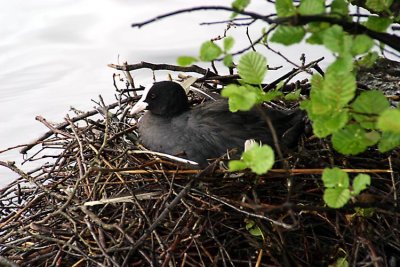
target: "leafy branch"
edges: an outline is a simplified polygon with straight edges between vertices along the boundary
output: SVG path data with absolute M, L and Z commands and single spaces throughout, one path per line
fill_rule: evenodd
M 330 138 L 334 149 L 345 155 L 355 155 L 376 147 L 382 154 L 400 146 L 400 109 L 392 107 L 388 99 L 378 87 L 360 93 L 357 89 L 356 72 L 362 67 L 372 66 L 378 57 L 377 49 L 384 50 L 385 45 L 400 53 L 400 36 L 386 32 L 390 26 L 398 23 L 399 19 L 394 10 L 393 1 L 369 0 L 362 4 L 370 10 L 371 15 L 349 14 L 349 0 L 333 0 L 329 6 L 324 0 L 301 0 L 299 4 L 286 0 L 275 0 L 276 14 L 263 14 L 247 11 L 249 0 L 235 0 L 231 7 L 217 6 L 203 6 L 179 10 L 161 15 L 141 23 L 132 24 L 133 27 L 140 27 L 168 17 L 183 13 L 204 10 L 219 10 L 232 12 L 230 22 L 237 20 L 237 15 L 249 19 L 263 21 L 272 26 L 267 30 L 264 28 L 254 43 L 250 41 L 250 46 L 235 53 L 231 52 L 234 42 L 233 38 L 224 34 L 221 46 L 217 43 L 222 40 L 210 40 L 202 43 L 198 56 L 182 56 L 177 60 L 180 65 L 187 66 L 199 61 L 214 62 L 222 57 L 224 65 L 232 70 L 236 69 L 240 78 L 239 83 L 228 84 L 222 91 L 222 95 L 229 98 L 229 104 L 232 112 L 249 110 L 255 105 L 280 98 L 287 99 L 304 99 L 300 104 L 312 122 L 313 132 L 318 138 Z M 310 95 L 300 96 L 300 91 L 285 96 L 280 89 L 284 80 L 262 87 L 263 81 L 267 73 L 267 59 L 256 50 L 256 45 L 269 47 L 269 43 L 279 43 L 287 46 L 304 41 L 313 45 L 321 45 L 331 51 L 335 59 L 323 73 L 316 64 L 303 64 L 303 71 L 315 67 L 319 73 L 312 74 Z M 339 184 L 326 184 L 326 194 L 333 196 L 334 201 L 329 197 L 323 198 L 330 207 L 340 207 L 347 203 L 351 196 L 355 196 L 368 186 L 367 177 L 360 174 L 351 187 L 346 175 L 335 169 L 331 171 L 327 170 L 323 180 L 339 179 Z M 262 174 L 272 168 L 274 158 L 269 149 L 256 146 L 243 154 L 241 160 L 231 162 L 231 170 L 240 170 L 248 167 L 258 174 Z M 237 64 L 235 64 L 236 57 L 241 54 Z M 360 178 L 364 182 L 358 187 Z M 297 73 L 293 71 L 287 78 Z M 252 25 L 245 22 L 245 26 Z M 361 60 L 355 59 L 361 56 Z

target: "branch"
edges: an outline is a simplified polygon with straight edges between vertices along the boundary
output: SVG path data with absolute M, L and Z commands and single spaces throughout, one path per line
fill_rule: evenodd
M 307 24 L 311 22 L 327 22 L 331 24 L 336 24 L 342 26 L 344 30 L 352 34 L 366 34 L 372 38 L 377 40 L 387 45 L 400 52 L 400 37 L 396 35 L 383 32 L 379 32 L 371 30 L 360 24 L 355 22 L 350 22 L 343 19 L 339 19 L 322 15 L 302 16 L 299 15 L 291 17 L 272 19 L 268 16 L 266 16 L 256 13 L 244 10 L 240 11 L 230 7 L 220 6 L 200 6 L 198 7 L 183 9 L 167 13 L 153 18 L 140 23 L 135 23 L 131 26 L 139 28 L 146 25 L 165 18 L 179 14 L 203 10 L 221 10 L 233 12 L 250 17 L 254 19 L 258 19 L 266 22 L 270 24 L 276 24 L 280 25 L 288 23 L 294 26 L 298 26 Z
M 242 10 L 242 11 L 229 7 L 221 6 L 198 6 L 200 7 L 195 7 L 191 8 L 183 9 L 167 13 L 160 15 L 148 20 L 138 23 L 134 23 L 130 26 L 141 28 L 141 27 L 159 20 L 172 16 L 179 14 L 197 11 L 204 10 L 222 10 L 231 12 L 235 12 L 239 14 L 248 16 L 255 19 L 259 19 L 265 21 L 269 23 L 274 23 L 274 21 L 266 16 L 261 15 L 253 12 L 247 11 Z
M 208 69 L 205 69 L 200 67 L 196 65 L 194 65 L 186 67 L 173 65 L 165 64 L 155 64 L 141 61 L 143 62 L 135 64 L 128 65 L 124 65 L 108 64 L 108 67 L 114 68 L 115 69 L 124 71 L 128 71 L 146 68 L 153 70 L 167 70 L 174 71 L 189 72 L 193 72 L 201 74 L 207 76 L 209 75 L 214 76 L 218 76 L 218 75 Z
M 299 26 L 307 24 L 311 22 L 327 22 L 331 24 L 336 24 L 342 26 L 345 31 L 351 34 L 365 34 L 387 45 L 400 52 L 400 37 L 396 35 L 383 32 L 379 32 L 371 30 L 366 27 L 365 26 L 355 22 L 351 22 L 331 17 L 320 15 L 306 16 L 302 16 L 298 15 L 293 17 L 281 18 L 274 20 L 274 23 L 279 24 L 289 23 L 294 26 Z
M 20 151 L 21 154 L 26 154 L 28 150 L 29 150 L 49 137 L 55 133 L 54 130 L 50 130 L 34 141 L 27 145 L 23 148 Z M 72 123 L 86 118 L 95 115 L 99 113 L 99 111 L 98 110 L 94 110 L 85 113 L 81 115 L 75 117 L 71 119 Z M 129 97 L 118 102 L 111 104 L 106 107 L 108 111 L 108 109 L 112 109 L 116 107 L 121 104 L 134 100 L 134 99 L 138 99 L 138 97 L 134 98 Z M 69 126 L 69 122 L 65 122 L 53 127 L 57 130 L 60 130 L 65 128 L 65 127 Z M 42 117 L 38 116 L 37 115 L 36 120 L 40 120 L 41 118 Z

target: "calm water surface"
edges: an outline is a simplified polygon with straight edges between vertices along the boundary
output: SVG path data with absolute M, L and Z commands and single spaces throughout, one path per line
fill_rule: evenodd
M 212 5 L 229 5 L 231 1 L 216 1 L 152 0 L 146 1 L 110 0 L 47 0 L 35 1 L 13 0 L 0 3 L 0 150 L 21 144 L 28 143 L 47 131 L 47 128 L 35 120 L 35 116 L 40 115 L 53 122 L 62 122 L 71 106 L 85 111 L 91 110 L 94 105 L 91 99 L 97 100 L 100 93 L 108 104 L 113 102 L 114 88 L 112 82 L 112 75 L 115 71 L 107 67 L 108 63 L 120 63 L 127 60 L 130 64 L 142 61 L 174 64 L 179 55 L 197 55 L 199 43 L 222 34 L 225 25 L 199 26 L 200 22 L 226 20 L 230 14 L 226 12 L 199 12 L 173 17 L 139 29 L 130 28 L 130 24 L 170 11 L 182 8 L 207 4 Z M 301 52 L 306 53 L 307 60 L 313 60 L 327 53 L 318 47 L 298 45 L 285 50 L 288 57 L 297 63 Z M 273 53 L 266 53 L 271 66 L 284 65 L 283 69 L 269 74 L 268 79 L 273 80 L 293 67 Z M 229 35 L 239 36 L 234 49 L 239 49 L 248 45 L 244 28 L 230 30 Z M 151 82 L 152 74 L 149 70 L 133 72 L 136 84 L 145 84 Z M 13 160 L 20 166 L 22 158 L 17 149 L 0 154 L 0 161 Z M 250 8 L 255 11 L 265 10 L 266 15 L 274 9 L 263 0 L 254 0 Z M 5 168 L 0 167 L 0 187 L 12 181 L 16 176 Z M 250 35 L 257 38 L 261 26 L 250 30 Z M 158 80 L 166 79 L 165 73 L 157 75 Z M 22 165 L 23 170 L 29 170 L 33 165 Z M 283 49 L 276 45 L 275 49 Z

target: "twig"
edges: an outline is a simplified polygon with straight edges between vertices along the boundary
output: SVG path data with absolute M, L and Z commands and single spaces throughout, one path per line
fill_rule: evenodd
M 275 225 L 282 227 L 286 229 L 290 229 L 294 227 L 291 225 L 281 222 L 272 219 L 266 216 L 249 212 L 246 211 L 239 207 L 237 207 L 229 203 L 221 198 L 215 196 L 204 192 L 202 192 L 196 189 L 191 189 L 191 191 L 204 195 L 222 204 L 231 208 L 240 213 L 242 213 L 250 217 L 261 219 L 269 222 Z
M 271 23 L 274 21 L 267 16 L 261 15 L 257 13 L 252 12 L 243 10 L 242 11 L 234 9 L 234 8 L 222 6 L 198 6 L 200 7 L 195 7 L 191 8 L 183 9 L 167 13 L 157 16 L 153 18 L 140 23 L 134 23 L 130 26 L 140 28 L 146 25 L 160 20 L 168 17 L 180 14 L 185 13 L 203 10 L 222 10 L 231 12 L 235 12 L 239 14 L 248 16 L 254 19 L 258 19 Z
M 130 252 L 126 258 L 123 265 L 128 261 L 130 256 L 144 241 L 147 237 L 161 222 L 168 214 L 181 200 L 189 192 L 196 180 L 198 180 L 202 177 L 207 174 L 215 168 L 215 164 L 217 164 L 217 162 L 213 162 L 215 163 L 211 164 L 206 168 L 200 172 L 195 176 L 192 177 L 186 185 L 174 199 L 163 211 L 154 221 L 153 224 L 148 227 L 143 235 L 137 240 L 135 244 L 130 251 Z
M 26 154 L 31 148 L 40 143 L 51 136 L 55 132 L 51 131 L 48 131 L 36 140 L 31 143 L 24 148 L 20 150 L 21 155 L 22 154 Z M 98 110 L 94 110 L 85 113 L 81 115 L 75 117 L 71 119 L 72 123 L 86 118 L 94 115 L 98 114 Z M 69 125 L 67 121 L 56 126 L 55 129 L 59 130 L 63 129 Z M 120 102 L 123 104 L 134 100 L 138 100 L 139 98 L 140 97 L 129 98 L 131 97 L 124 99 Z M 116 102 L 118 103 L 114 103 L 107 106 L 107 109 L 112 109 L 118 106 L 120 103 Z M 38 119 L 42 117 L 38 116 L 35 118 Z
M 108 64 L 108 68 L 109 67 L 119 70 L 126 71 L 128 71 L 140 69 L 150 69 L 154 71 L 157 70 L 167 70 L 174 71 L 189 72 L 193 72 L 198 73 L 204 75 L 209 75 L 216 76 L 218 75 L 208 69 L 205 69 L 200 67 L 196 65 L 187 66 L 187 67 L 173 65 L 167 64 L 155 64 L 143 61 L 140 63 L 128 65 L 124 65 Z

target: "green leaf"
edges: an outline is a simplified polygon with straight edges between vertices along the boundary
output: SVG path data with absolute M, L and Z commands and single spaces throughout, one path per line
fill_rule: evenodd
M 239 171 L 243 170 L 247 168 L 247 164 L 244 162 L 240 160 L 231 160 L 231 162 L 230 160 L 228 164 L 229 168 L 229 171 L 233 172 L 238 171 Z
M 349 188 L 349 178 L 348 174 L 340 169 L 335 167 L 331 169 L 327 168 L 323 171 L 322 180 L 326 188 L 324 192 L 323 198 L 326 204 L 330 207 L 335 208 L 339 208 L 343 206 L 347 203 L 351 196 Z
M 379 57 L 378 53 L 376 52 L 370 52 L 356 62 L 357 66 L 362 67 L 369 68 L 373 66 L 376 61 Z
M 342 27 L 337 25 L 335 25 L 325 30 L 323 34 L 323 43 L 327 48 L 333 52 L 336 52 L 340 54 L 338 55 L 344 55 L 349 53 L 351 49 L 353 40 L 352 41 L 352 37 L 347 34 L 343 31 Z
M 229 108 L 231 112 L 235 112 L 239 110 L 243 111 L 247 111 L 251 109 L 257 102 L 258 96 L 257 91 L 262 91 L 256 88 L 249 86 L 239 86 L 234 84 L 230 84 L 223 89 L 221 93 L 222 97 L 229 97 Z
M 353 45 L 353 37 L 346 33 L 342 41 L 342 51 L 338 54 L 341 55 L 349 54 L 351 53 L 351 49 Z
M 363 217 L 368 218 L 373 216 L 375 212 L 376 209 L 374 208 L 361 208 L 355 207 L 356 214 L 357 214 Z
M 348 112 L 343 110 L 330 114 L 320 115 L 314 120 L 313 121 L 313 126 L 314 134 L 318 137 L 322 138 L 327 136 L 338 131 L 340 129 L 344 127 L 349 119 Z
M 303 27 L 299 26 L 283 26 L 281 25 L 277 27 L 277 28 L 270 39 L 271 42 L 275 42 L 280 43 L 284 45 L 290 45 L 295 43 L 299 43 L 303 38 L 305 35 L 305 31 Z
M 241 160 L 234 160 L 229 162 L 229 171 L 235 171 L 242 170 L 246 168 L 250 168 L 254 172 L 259 175 L 265 173 L 272 168 L 275 160 L 273 151 L 271 147 L 267 145 L 260 146 L 254 145 L 247 151 L 243 152 Z
M 226 67 L 232 67 L 233 65 L 233 56 L 231 54 L 227 54 L 223 59 L 223 62 Z
M 379 143 L 378 146 L 379 151 L 383 153 L 400 146 L 400 134 L 393 133 L 389 132 L 383 132 Z
M 353 111 L 368 114 L 373 114 L 378 115 L 389 108 L 390 107 L 390 103 L 382 92 L 377 90 L 373 90 L 369 91 L 365 91 L 360 94 L 356 99 L 352 105 Z
M 235 41 L 233 37 L 227 36 L 229 37 L 224 38 L 223 45 L 225 53 L 226 52 L 228 52 L 231 48 L 232 50 L 233 44 L 234 46 Z
M 259 226 L 252 220 L 248 219 L 245 220 L 246 224 L 246 230 L 248 230 L 249 231 L 251 235 L 256 236 L 263 236 L 263 233 Z
M 317 33 L 312 33 L 306 40 L 307 43 L 312 44 L 320 45 L 323 44 L 323 32 L 315 32 Z
M 338 258 L 334 264 L 333 265 L 329 265 L 329 267 L 348 267 L 349 265 L 349 264 L 346 258 Z
M 324 31 L 323 40 L 324 45 L 330 50 L 333 52 L 341 52 L 343 48 L 344 31 L 343 31 L 342 27 L 341 27 L 337 25 L 333 25 L 333 26 L 329 28 Z
M 369 175 L 365 174 L 359 174 L 354 178 L 352 187 L 353 191 L 353 195 L 357 195 L 362 191 L 366 189 L 371 183 L 371 178 Z
M 265 44 L 268 42 L 268 38 L 267 29 L 268 28 L 264 27 L 261 29 L 261 33 L 263 37 L 262 38 L 260 42 L 260 43 Z
M 255 226 L 255 227 L 250 229 L 249 232 L 251 235 L 256 236 L 263 236 L 262 230 L 261 230 L 259 226 Z
M 356 79 L 353 73 L 342 74 L 328 71 L 325 76 L 324 84 L 324 88 L 323 95 L 330 101 L 332 101 L 332 104 L 336 106 L 337 108 L 341 108 L 348 104 L 348 102 L 354 98 L 356 89 Z
M 389 18 L 373 16 L 369 16 L 368 19 L 364 25 L 369 29 L 375 31 L 381 32 L 385 32 L 389 26 L 393 23 L 393 20 Z
M 282 96 L 284 94 L 281 91 L 277 90 L 270 90 L 272 91 L 264 92 L 260 95 L 260 98 L 258 102 L 268 102 L 276 99 Z
M 359 122 L 361 126 L 367 129 L 375 129 L 375 126 L 377 118 L 376 116 L 380 114 L 384 111 L 389 108 L 390 104 L 382 92 L 375 90 L 365 91 L 360 94 L 353 103 L 352 106 L 354 113 L 352 114 L 355 120 Z
M 254 172 L 259 175 L 266 173 L 267 171 L 271 169 L 275 161 L 274 154 L 274 153 L 271 147 L 267 145 L 262 145 L 264 146 L 254 146 L 250 149 L 242 154 L 242 158 L 243 160 L 250 169 Z
M 308 24 L 307 25 L 307 32 L 310 32 L 311 34 L 312 35 L 308 38 L 307 38 L 306 42 L 312 44 L 323 44 L 323 40 L 324 32 L 327 28 L 330 28 L 330 24 L 325 22 L 312 22 Z
M 248 230 L 254 227 L 256 224 L 253 220 L 249 219 L 245 219 L 246 227 L 245 225 L 246 230 Z
M 297 89 L 299 90 L 296 90 L 285 95 L 284 98 L 285 100 L 290 101 L 298 101 L 300 98 L 301 89 Z
M 363 54 L 367 52 L 373 47 L 374 43 L 372 39 L 366 35 L 364 34 L 360 34 L 362 35 L 357 35 L 354 39 L 352 43 L 351 51 L 352 55 L 356 55 Z
M 313 96 L 310 101 L 304 101 L 300 103 L 300 107 L 306 110 L 311 120 L 316 120 L 321 116 L 328 115 L 332 114 L 335 110 L 333 106 L 329 103 L 328 103 L 326 97 L 325 99 L 321 93 L 314 93 Z
M 344 0 L 334 0 L 331 5 L 331 13 L 334 14 L 338 14 L 344 16 L 348 15 L 348 2 L 347 2 Z
M 349 179 L 349 177 L 347 173 L 336 167 L 332 168 L 325 168 L 322 175 L 322 180 L 324 184 L 324 186 L 328 188 L 332 188 L 339 187 L 348 188 L 350 184 Z
M 329 101 L 324 94 L 324 81 L 323 77 L 318 74 L 314 74 L 311 81 L 311 101 L 304 101 L 300 103 L 300 108 L 307 110 L 309 117 L 313 120 L 317 120 L 320 115 L 329 114 L 333 113 L 335 110 L 334 106 Z
M 241 11 L 243 10 L 249 5 L 250 1 L 251 0 L 235 0 L 232 4 L 232 6 L 233 8 L 238 10 Z
M 393 1 L 394 0 L 367 0 L 366 2 L 366 6 L 370 9 L 377 12 L 381 12 L 389 9 Z
M 381 137 L 380 133 L 376 131 L 365 132 L 365 142 L 367 146 L 372 146 L 376 144 L 377 144 Z
M 220 47 L 213 42 L 211 41 L 206 41 L 201 45 L 200 52 L 200 59 L 203 61 L 210 61 L 214 60 L 219 57 L 222 53 L 222 51 Z
M 237 67 L 239 75 L 244 82 L 251 84 L 260 84 L 263 82 L 265 75 L 267 71 L 267 62 L 264 56 L 257 52 L 251 51 L 242 56 L 240 59 Z
M 349 125 L 344 128 L 332 134 L 332 139 L 333 147 L 339 152 L 346 155 L 355 155 L 360 153 L 366 150 L 369 145 L 371 145 L 371 141 L 366 135 L 366 131 L 358 125 Z
M 328 67 L 327 72 L 333 72 L 340 75 L 347 74 L 353 70 L 353 58 L 348 54 L 347 54 L 343 56 L 340 56 Z
M 323 76 L 322 76 L 318 74 L 314 74 L 312 77 L 311 83 L 312 89 L 314 92 L 317 91 L 322 91 L 324 88 L 324 80 Z
M 351 196 L 350 194 L 350 190 L 347 188 L 337 187 L 339 188 L 327 188 L 324 192 L 323 198 L 325 202 L 329 207 L 334 208 L 340 208 L 344 206 L 349 201 Z
M 191 65 L 195 62 L 199 60 L 198 59 L 194 57 L 188 56 L 182 56 L 178 57 L 177 61 L 178 65 L 182 66 L 186 66 Z
M 314 15 L 321 14 L 325 12 L 325 5 L 324 0 L 303 0 L 300 2 L 299 13 L 302 15 Z
M 293 4 L 293 1 L 291 0 L 276 0 L 275 5 L 278 17 L 288 17 L 292 16 L 296 14 L 296 9 Z
M 386 109 L 379 117 L 377 123 L 377 127 L 381 130 L 385 132 L 390 132 L 400 134 L 400 109 Z

